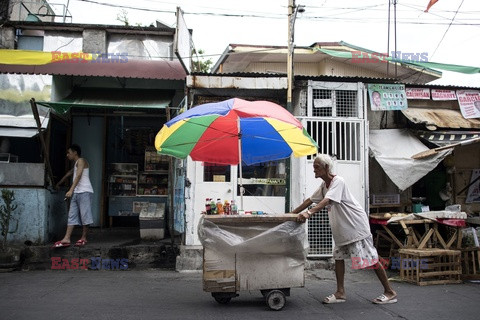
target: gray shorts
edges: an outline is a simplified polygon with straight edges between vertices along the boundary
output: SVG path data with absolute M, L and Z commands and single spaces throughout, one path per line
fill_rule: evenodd
M 74 193 L 72 197 L 70 202 L 70 206 L 68 218 L 68 225 L 88 225 L 93 223 L 92 212 L 92 205 L 93 193 L 87 192 L 82 193 Z
M 333 258 L 336 260 L 352 259 L 352 264 L 358 268 L 363 268 L 371 266 L 376 264 L 379 260 L 378 254 L 376 248 L 374 247 L 373 240 L 372 235 L 362 240 L 357 241 L 343 246 L 335 246 L 333 253 Z

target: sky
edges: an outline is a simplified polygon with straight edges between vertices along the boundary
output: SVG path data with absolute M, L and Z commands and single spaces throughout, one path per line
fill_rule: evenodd
M 176 23 L 175 11 L 177 6 L 181 7 L 188 28 L 193 29 L 193 41 L 195 48 L 204 50 L 206 57 L 211 59 L 215 63 L 230 43 L 287 46 L 287 12 L 288 0 L 185 0 L 181 1 L 169 0 L 56 0 L 51 2 L 68 4 L 73 23 L 114 24 L 123 24 L 116 18 L 124 9 L 131 25 L 149 25 L 157 20 L 173 28 Z M 397 50 L 410 53 L 428 53 L 428 61 L 480 67 L 480 0 L 439 0 L 428 13 L 424 12 L 429 0 L 396 0 L 396 36 Z M 387 52 L 389 0 L 296 0 L 296 4 L 305 6 L 305 12 L 298 14 L 295 23 L 295 46 L 309 46 L 316 42 L 344 41 L 351 44 L 383 53 Z M 443 71 L 443 78 L 434 83 L 480 87 L 480 75 L 467 75 Z M 390 53 L 394 48 L 394 0 L 391 0 Z

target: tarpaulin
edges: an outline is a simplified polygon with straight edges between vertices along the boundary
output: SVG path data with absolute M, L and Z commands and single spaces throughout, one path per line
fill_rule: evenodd
M 395 185 L 402 191 L 408 188 L 436 167 L 452 150 L 447 150 L 441 151 L 434 155 L 423 159 L 411 159 L 412 156 L 428 149 L 409 129 L 385 129 L 383 130 L 371 130 L 369 137 L 369 145 L 371 156 L 375 157 L 377 161 Z

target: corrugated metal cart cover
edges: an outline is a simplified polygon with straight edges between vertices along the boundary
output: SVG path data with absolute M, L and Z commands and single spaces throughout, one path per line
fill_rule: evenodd
M 199 224 L 198 234 L 204 248 L 203 273 L 203 286 L 205 292 L 236 292 L 244 290 L 259 290 L 298 287 L 304 287 L 304 269 L 308 247 L 305 225 L 294 221 L 297 215 L 291 214 L 284 215 L 236 216 L 203 216 Z

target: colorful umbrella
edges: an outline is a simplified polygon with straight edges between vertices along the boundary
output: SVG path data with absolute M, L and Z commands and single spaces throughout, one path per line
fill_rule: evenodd
M 297 119 L 284 108 L 274 103 L 266 101 L 248 101 L 235 98 L 230 100 L 200 105 L 192 108 L 167 122 L 157 135 L 155 141 L 155 146 L 159 153 L 165 154 L 184 159 L 189 155 L 193 160 L 219 164 L 234 165 L 241 163 L 248 165 L 287 158 L 293 153 L 296 158 L 316 153 L 318 147 Z
M 274 103 L 266 101 L 248 101 L 235 98 L 230 100 L 200 105 L 192 108 L 167 122 L 157 135 L 155 141 L 155 146 L 159 153 L 165 154 L 184 159 L 189 155 L 194 160 L 217 164 L 236 165 L 243 163 L 248 165 L 287 158 L 293 153 L 296 157 L 304 156 L 317 153 L 318 147 L 297 119 L 284 108 Z M 241 209 L 243 206 L 242 165 L 239 165 L 239 180 L 241 200 Z

